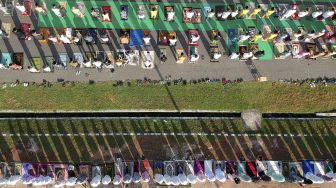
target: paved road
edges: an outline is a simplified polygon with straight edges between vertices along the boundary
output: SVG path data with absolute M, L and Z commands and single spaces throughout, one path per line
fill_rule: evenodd
M 141 79 L 145 77 L 153 79 L 160 79 L 170 75 L 174 78 L 196 79 L 204 77 L 215 78 L 220 78 L 225 77 L 229 79 L 243 78 L 245 80 L 253 80 L 259 76 L 266 76 L 271 80 L 275 80 L 287 78 L 300 79 L 323 76 L 333 77 L 336 76 L 336 64 L 335 60 L 299 60 L 295 59 L 285 60 L 259 61 L 248 62 L 242 61 L 234 61 L 230 60 L 226 57 L 222 57 L 219 63 L 210 63 L 208 50 L 209 44 L 209 33 L 201 33 L 201 44 L 199 47 L 199 54 L 204 56 L 204 59 L 200 59 L 198 63 L 194 64 L 190 64 L 186 63 L 179 65 L 175 63 L 174 49 L 167 46 L 168 61 L 164 64 L 156 63 L 156 68 L 152 70 L 143 70 L 140 66 L 117 68 L 114 74 L 111 74 L 109 70 L 104 70 L 100 73 L 95 69 L 81 69 L 81 74 L 75 77 L 75 70 L 70 68 L 67 70 L 57 70 L 53 73 L 29 73 L 26 67 L 30 65 L 28 57 L 41 56 L 48 56 L 57 54 L 59 52 L 67 52 L 69 56 L 72 56 L 73 52 L 98 51 L 106 50 L 111 51 L 122 48 L 118 42 L 119 41 L 117 32 L 114 32 L 116 37 L 112 45 L 99 44 L 92 46 L 83 45 L 80 49 L 78 46 L 66 44 L 56 45 L 51 43 L 42 46 L 35 40 L 28 41 L 20 40 L 13 34 L 10 39 L 1 39 L 0 52 L 25 52 L 25 69 L 20 71 L 6 70 L 0 70 L 0 82 L 11 82 L 16 80 L 33 82 L 31 81 L 40 82 L 44 79 L 51 81 L 55 81 L 59 78 L 72 81 L 83 81 L 94 80 L 99 81 L 116 80 Z M 14 17 L 3 17 L 1 12 L 0 17 L 1 22 L 10 22 L 18 27 L 20 22 L 32 22 L 34 27 L 38 25 L 35 17 L 24 17 L 19 13 L 14 12 Z M 182 32 L 177 33 L 179 41 L 176 47 L 181 47 L 187 52 L 187 46 L 186 33 Z M 159 48 L 152 39 L 152 46 L 141 48 L 144 49 L 155 50 L 157 55 Z M 225 53 L 224 46 L 225 42 L 223 39 L 219 47 L 221 52 Z M 157 32 L 153 31 L 151 34 L 153 39 L 157 39 Z M 158 60 L 157 56 L 154 59 Z

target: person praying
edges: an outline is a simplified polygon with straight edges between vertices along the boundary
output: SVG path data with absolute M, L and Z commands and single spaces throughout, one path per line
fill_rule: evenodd
M 250 17 L 254 17 L 255 16 L 261 12 L 261 7 L 259 4 L 257 7 L 253 9 L 252 14 L 251 12 Z
M 175 12 L 172 8 L 171 10 L 167 12 L 167 21 L 174 21 L 174 18 Z
M 335 14 L 335 10 L 336 9 L 332 8 L 328 10 L 323 13 L 323 15 L 322 15 L 324 20 L 329 18 L 333 16 Z
M 265 19 L 269 18 L 274 12 L 275 14 L 275 9 L 276 8 L 272 7 L 270 8 L 263 14 L 262 18 Z
M 150 12 L 151 19 L 156 19 L 157 17 L 158 11 L 156 7 L 152 7 L 151 11 Z
M 238 18 L 244 18 L 249 12 L 249 7 L 247 6 L 246 5 L 244 9 L 239 11 Z

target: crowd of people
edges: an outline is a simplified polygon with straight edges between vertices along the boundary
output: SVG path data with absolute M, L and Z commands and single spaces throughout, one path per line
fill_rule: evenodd
M 335 26 L 326 23 L 325 28 L 308 30 L 303 27 L 298 27 L 296 31 L 290 28 L 273 27 L 268 25 L 263 25 L 261 29 L 257 27 L 244 29 L 229 29 L 225 32 L 214 29 L 210 30 L 210 44 L 209 53 L 211 62 L 219 62 L 225 53 L 221 51 L 219 44 L 223 44 L 222 40 L 224 35 L 228 38 L 224 47 L 229 59 L 234 60 L 256 60 L 261 59 L 266 56 L 274 56 L 275 59 L 285 59 L 289 57 L 297 58 L 318 59 L 336 58 L 336 37 Z M 205 16 L 206 21 L 216 20 L 221 21 L 226 21 L 244 19 L 256 19 L 256 17 L 263 19 L 273 19 L 284 20 L 291 19 L 296 20 L 331 21 L 336 19 L 335 8 L 323 5 L 301 6 L 297 4 L 273 6 L 262 4 L 248 4 L 247 2 L 246 6 L 227 6 L 217 5 L 214 7 L 203 8 L 187 7 L 182 7 L 182 21 L 185 23 L 198 23 Z M 16 34 L 22 39 L 29 40 L 36 39 L 42 44 L 46 44 L 50 41 L 56 44 L 71 44 L 82 45 L 84 40 L 88 45 L 93 45 L 99 43 L 110 45 L 114 37 L 111 30 L 91 28 L 90 29 L 62 28 L 56 29 L 48 28 L 33 29 L 29 23 L 21 23 L 20 27 L 13 28 L 12 32 Z M 166 45 L 172 47 L 175 55 L 176 63 L 183 63 L 186 61 L 190 63 L 195 63 L 204 58 L 198 47 L 200 42 L 201 34 L 198 29 L 189 29 L 187 34 L 188 38 L 188 45 L 187 50 L 178 47 L 179 39 L 175 31 L 158 31 L 158 41 L 154 39 L 149 31 L 143 30 L 139 33 L 134 34 L 135 30 L 120 29 L 120 44 L 127 45 L 131 45 L 131 42 L 138 41 L 133 45 L 148 46 L 155 44 L 159 46 Z M 71 11 L 75 17 L 84 18 L 88 12 L 93 19 L 103 22 L 112 22 L 112 6 L 93 7 L 88 10 L 84 2 L 77 2 L 71 7 Z M 51 5 L 49 13 L 47 2 L 35 3 L 35 11 L 43 16 L 51 14 L 62 18 L 67 16 L 67 3 L 59 2 Z M 141 60 L 142 67 L 146 69 L 151 69 L 155 67 L 153 52 L 148 50 L 137 53 L 137 59 Z M 167 22 L 174 22 L 181 17 L 176 14 L 177 11 L 175 6 L 164 6 L 164 20 Z M 122 65 L 132 64 L 131 57 L 126 53 L 122 54 L 116 52 L 115 59 L 110 59 L 110 63 L 105 65 L 109 67 L 119 59 Z M 86 61 L 81 63 L 81 67 L 96 67 L 101 68 L 105 63 L 98 60 L 86 58 Z M 159 5 L 149 5 L 149 18 L 155 20 L 160 19 L 159 14 L 160 9 Z M 146 19 L 146 5 L 139 5 L 136 10 L 137 18 L 141 20 Z M 159 60 L 162 64 L 172 58 L 167 55 L 165 47 L 160 47 Z M 23 15 L 30 15 L 31 7 L 31 3 L 22 5 L 18 4 L 17 9 L 21 11 Z M 127 5 L 122 5 L 120 11 L 120 18 L 127 21 L 129 10 Z M 274 50 L 268 50 L 260 46 L 262 42 L 269 43 Z M 69 55 L 70 59 L 69 64 L 74 65 L 75 58 Z M 142 38 L 132 40 L 132 36 L 142 36 Z M 7 64 L 0 67 L 7 68 Z M 51 66 L 48 69 L 52 70 Z
M 13 162 L 8 163 L 4 162 L 0 162 L 0 185 L 5 186 L 16 186 L 22 184 L 31 187 L 52 186 L 56 188 L 63 187 L 86 186 L 93 187 L 119 185 L 126 186 L 150 182 L 156 185 L 175 186 L 189 186 L 200 183 L 211 182 L 215 182 L 219 184 L 224 184 L 229 181 L 236 184 L 245 183 L 271 182 L 282 183 L 286 182 L 291 183 L 297 183 L 302 186 L 312 184 L 332 183 L 336 180 L 335 169 L 336 165 L 334 161 L 327 160 L 319 161 L 309 160 L 295 161 L 265 160 L 259 155 L 256 160 L 245 160 L 243 157 L 238 160 L 229 160 L 193 159 L 191 156 L 186 159 L 174 160 L 149 160 L 143 157 L 138 160 L 125 161 L 118 157 L 113 162 L 77 163 L 45 163 Z

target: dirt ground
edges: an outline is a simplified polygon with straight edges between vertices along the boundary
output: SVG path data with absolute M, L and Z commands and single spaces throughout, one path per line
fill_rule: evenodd
M 336 148 L 333 142 L 327 137 L 283 137 L 271 136 L 267 137 L 263 136 L 220 136 L 222 137 L 211 136 L 131 136 L 118 138 L 105 136 L 98 136 L 95 138 L 86 138 L 90 141 L 81 142 L 64 137 L 60 137 L 54 145 L 59 147 L 55 149 L 49 147 L 48 143 L 35 138 L 17 142 L 12 146 L 8 146 L 8 150 L 2 150 L 1 155 L 4 161 L 55 162 L 56 161 L 66 162 L 71 161 L 77 162 L 86 161 L 113 161 L 116 155 L 120 156 L 125 160 L 136 160 L 143 156 L 150 160 L 187 159 L 185 158 L 200 159 L 229 160 L 237 160 L 244 156 L 246 160 L 255 160 L 258 155 L 262 156 L 266 159 L 282 160 L 293 161 L 305 159 L 333 159 L 336 152 Z

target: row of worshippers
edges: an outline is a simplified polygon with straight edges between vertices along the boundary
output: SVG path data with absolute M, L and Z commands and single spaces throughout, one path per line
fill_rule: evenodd
M 280 42 L 288 41 L 289 42 L 293 41 L 294 42 L 302 41 L 306 42 L 310 42 L 314 40 L 318 39 L 326 35 L 328 32 L 324 29 L 318 32 L 317 32 L 313 30 L 308 33 L 304 31 L 300 29 L 292 35 L 295 38 L 291 38 L 290 34 L 285 32 L 283 33 L 282 34 L 279 30 L 275 30 L 275 31 L 268 34 L 263 37 L 262 32 L 254 33 L 256 34 L 251 35 L 247 32 L 246 34 L 241 34 L 238 38 L 240 43 L 248 40 L 251 42 L 255 42 L 261 39 L 265 41 L 269 41 Z M 327 42 L 332 42 L 331 40 L 335 37 L 335 33 L 327 38 Z
M 207 18 L 212 18 L 215 16 L 224 20 L 228 19 L 229 17 L 232 18 L 244 18 L 247 16 L 250 18 L 254 17 L 259 14 L 262 10 L 260 5 L 256 6 L 252 11 L 250 11 L 249 6 L 245 6 L 242 10 L 238 9 L 234 11 L 231 10 L 231 9 L 219 11 L 217 13 L 212 9 L 207 11 Z M 285 12 L 285 13 L 280 16 L 280 19 L 288 19 L 292 16 L 297 13 L 298 17 L 301 18 L 305 17 L 311 14 L 313 18 L 317 19 L 322 17 L 322 21 L 323 20 L 333 17 L 335 14 L 335 8 L 331 8 L 325 11 L 321 9 L 317 9 L 316 11 L 312 12 L 311 12 L 309 8 L 307 8 L 301 11 L 297 10 L 298 6 L 292 6 L 292 7 Z M 268 18 L 275 13 L 276 13 L 276 8 L 272 7 L 268 9 L 261 15 L 261 18 L 265 18 L 264 19 Z

